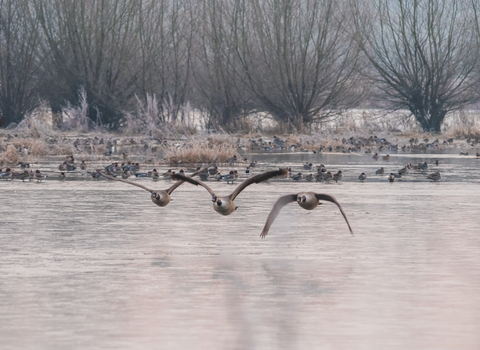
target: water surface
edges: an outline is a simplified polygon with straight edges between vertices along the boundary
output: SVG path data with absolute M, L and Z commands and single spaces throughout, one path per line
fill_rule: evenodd
M 345 178 L 337 184 L 279 181 L 249 186 L 235 201 L 239 209 L 226 218 L 214 212 L 208 192 L 186 184 L 173 193 L 173 201 L 163 209 L 152 204 L 146 191 L 117 182 L 89 181 L 0 182 L 0 338 L 3 349 L 398 349 L 480 349 L 480 184 L 478 179 L 480 160 L 454 155 L 392 155 L 390 162 L 374 161 L 366 155 L 284 155 L 267 154 L 251 156 L 259 160 L 262 169 L 288 165 L 301 172 L 303 162 L 324 163 L 329 169 L 345 171 Z M 258 238 L 271 208 L 279 196 L 306 190 L 332 194 L 340 201 L 355 232 L 353 238 L 336 207 L 328 202 L 310 213 L 293 203 L 283 208 L 265 240 Z M 373 173 L 382 165 L 388 172 L 400 169 L 408 161 L 429 163 L 429 171 L 412 173 L 393 184 Z M 232 192 L 234 186 L 210 181 L 211 187 L 220 194 Z M 148 179 L 133 179 L 144 185 L 162 189 L 171 185 L 166 181 L 152 182 Z M 439 169 L 445 177 L 437 183 L 426 181 L 426 173 Z M 356 177 L 361 171 L 367 172 L 368 180 L 361 184 Z M 436 158 L 442 163 L 436 169 L 433 163 Z

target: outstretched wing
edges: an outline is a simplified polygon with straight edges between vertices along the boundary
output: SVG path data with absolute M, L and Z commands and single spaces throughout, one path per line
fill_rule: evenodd
M 98 173 L 102 176 L 108 178 L 108 179 L 122 182 L 139 187 L 143 189 L 152 193 L 154 192 L 154 191 L 142 185 L 128 181 L 123 179 L 119 179 L 109 176 L 103 174 L 99 172 Z
M 337 200 L 332 196 L 325 194 L 315 194 L 315 197 L 319 200 L 328 201 L 333 203 L 337 205 L 347 224 L 351 234 L 354 235 L 348 220 L 341 206 Z
M 211 188 L 201 181 L 198 181 L 189 177 L 179 174 L 175 174 L 171 176 L 172 179 L 177 180 L 185 181 L 197 186 L 199 185 L 205 188 L 212 196 L 216 196 L 214 192 Z
M 182 180 L 178 181 L 165 191 L 169 194 L 170 194 L 177 188 L 182 184 L 184 183 L 184 181 L 180 181 Z M 208 168 L 211 164 L 207 166 L 207 167 L 197 171 L 193 173 L 190 177 L 192 177 L 192 178 L 197 175 L 207 170 Z
M 261 238 L 265 238 L 265 237 L 268 233 L 270 227 L 282 208 L 286 205 L 297 200 L 297 194 L 290 194 L 292 195 L 288 195 L 280 197 L 275 204 L 272 209 L 268 217 L 264 227 L 260 236 Z
M 249 178 L 244 181 L 234 190 L 230 196 L 230 199 L 233 200 L 237 197 L 236 196 L 248 186 L 255 183 L 259 183 L 267 180 L 274 177 L 287 175 L 288 171 L 285 169 L 278 169 L 280 170 L 266 172 Z

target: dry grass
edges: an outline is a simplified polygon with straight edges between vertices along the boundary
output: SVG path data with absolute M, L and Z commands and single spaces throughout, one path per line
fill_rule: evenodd
M 188 163 L 192 164 L 197 163 L 211 163 L 213 162 L 224 163 L 235 154 L 237 154 L 237 150 L 236 146 L 228 143 L 220 144 L 213 144 L 209 142 L 194 141 L 181 145 L 168 147 L 165 151 L 167 161 L 171 164 L 183 164 Z
M 14 138 L 10 143 L 17 149 L 26 150 L 29 155 L 36 156 L 43 156 L 49 154 L 46 143 L 43 140 L 34 138 Z
M 0 155 L 0 162 L 7 163 L 9 164 L 27 160 L 37 159 L 44 156 L 65 155 L 73 154 L 73 148 L 72 144 L 67 143 L 53 144 L 49 144 L 41 139 L 31 138 L 32 137 L 22 138 L 16 137 L 8 141 L 3 143 Z
M 216 134 L 210 134 L 207 139 L 208 144 L 213 145 L 229 145 L 234 146 L 236 141 L 236 139 L 230 135 L 225 133 L 218 133 Z M 193 141 L 199 142 L 202 142 L 201 138 L 197 138 Z
M 1 153 L 0 154 L 0 164 L 17 164 L 22 159 L 20 155 L 14 145 L 10 144 L 6 146 L 6 150 Z
M 458 138 L 473 139 L 480 140 L 480 127 L 476 126 L 475 127 L 469 128 L 453 127 L 447 134 L 454 138 Z
M 74 153 L 73 150 L 73 146 L 70 144 L 57 144 L 49 151 L 49 155 L 70 155 Z

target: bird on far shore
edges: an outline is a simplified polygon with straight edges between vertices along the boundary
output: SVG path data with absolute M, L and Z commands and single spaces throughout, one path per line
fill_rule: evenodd
M 40 172 L 40 170 L 36 170 L 34 175 L 36 180 L 38 181 L 36 182 L 40 182 L 48 176 Z
M 333 174 L 329 171 L 325 173 L 324 178 L 325 182 L 328 182 L 333 179 Z
M 234 155 L 234 156 L 228 159 L 227 162 L 228 163 L 231 165 L 234 163 L 237 163 L 237 159 L 238 160 L 236 155 Z
M 0 179 L 6 180 L 7 179 L 11 179 L 12 175 L 12 172 L 10 168 L 6 168 L 6 169 L 3 173 L 0 168 Z
M 394 182 L 395 181 L 395 177 L 393 173 L 391 173 L 388 177 L 389 182 Z
M 14 175 L 13 174 L 12 172 L 12 178 L 13 176 L 16 178 L 14 179 L 19 179 L 23 181 L 24 183 L 25 179 L 29 178 L 29 172 L 26 170 L 24 170 L 24 171 L 20 173 L 17 173 Z
M 209 168 L 208 171 L 209 175 L 214 176 L 218 173 L 218 167 L 216 166 L 212 167 L 214 168 Z
M 208 169 L 207 171 L 201 172 L 199 175 L 200 179 L 203 181 L 207 181 L 209 177 Z
M 428 179 L 435 181 L 437 181 L 441 179 L 442 177 L 440 172 L 435 172 L 433 173 L 428 175 L 427 178 Z
M 379 175 L 383 175 L 384 173 L 385 172 L 383 167 L 379 168 L 381 169 L 376 170 L 375 174 Z
M 87 168 L 87 165 L 83 159 L 80 166 L 82 173 L 85 173 Z
M 158 181 L 160 177 L 160 175 L 156 169 L 154 169 L 152 170 L 152 174 L 151 176 L 153 181 Z
M 362 172 L 359 176 L 358 178 L 360 181 L 364 181 L 367 177 L 365 173 Z
M 336 183 L 337 182 L 342 179 L 343 175 L 342 171 L 340 170 L 335 174 L 333 174 L 333 179 Z
M 234 181 L 236 177 L 234 171 L 230 171 L 229 174 L 225 175 L 224 174 L 221 178 L 222 180 L 227 182 L 227 184 L 229 183 L 233 184 Z
M 296 173 L 298 174 L 292 176 L 292 179 L 295 181 L 300 181 L 303 177 L 302 173 L 298 172 L 300 173 Z
M 312 163 L 308 163 L 308 162 L 303 165 L 304 170 L 311 170 L 313 165 Z

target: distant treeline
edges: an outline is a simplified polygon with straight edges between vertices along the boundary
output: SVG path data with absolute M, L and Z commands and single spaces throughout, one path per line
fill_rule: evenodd
M 61 115 L 62 105 L 78 103 L 78 90 L 85 89 L 89 107 L 88 116 L 116 129 L 124 120 L 126 111 L 132 113 L 147 96 L 157 96 L 159 121 L 182 121 L 187 105 L 208 114 L 208 128 L 240 128 L 245 117 L 256 112 L 267 112 L 280 122 L 296 127 L 327 117 L 335 111 L 354 107 L 366 101 L 388 108 L 410 110 L 424 130 L 439 131 L 446 113 L 478 101 L 480 86 L 480 37 L 478 13 L 480 0 L 150 0 L 0 0 L 0 108 L 5 123 L 18 122 L 42 100 L 47 101 L 55 115 Z

